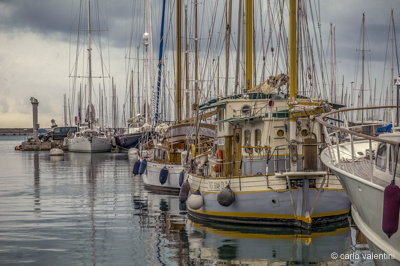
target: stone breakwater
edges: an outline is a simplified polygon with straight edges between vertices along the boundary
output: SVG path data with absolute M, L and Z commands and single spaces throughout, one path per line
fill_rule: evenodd
M 33 129 L 31 128 L 0 128 L 0 136 L 5 136 L 22 135 L 29 135 L 33 134 Z

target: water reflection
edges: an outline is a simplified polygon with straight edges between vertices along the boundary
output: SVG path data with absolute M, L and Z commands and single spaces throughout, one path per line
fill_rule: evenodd
M 180 215 L 178 196 L 151 193 L 145 189 L 141 176 L 131 176 L 131 166 L 126 155 L 114 154 L 88 154 L 66 153 L 61 161 L 53 161 L 46 152 L 17 152 L 13 150 L 15 143 L 5 144 L 0 142 L 0 158 L 3 174 L 0 179 L 0 264 L 23 264 L 27 262 L 36 265 L 192 265 L 266 264 L 270 262 L 274 265 L 301 264 L 319 264 L 330 261 L 330 253 L 334 251 L 339 254 L 353 252 L 348 225 L 312 232 L 275 228 L 256 227 L 252 228 L 194 222 L 188 220 L 186 215 Z M 353 243 L 355 247 L 354 251 L 363 252 L 364 246 Z M 348 265 L 338 261 L 336 265 Z M 353 232 L 353 240 L 358 238 Z
M 214 223 L 202 223 L 197 221 L 190 221 L 187 226 L 190 262 L 194 264 L 207 264 L 213 262 L 216 264 L 262 264 L 283 262 L 286 266 L 286 262 L 305 265 L 312 264 L 321 265 L 327 262 L 332 261 L 331 257 L 332 251 L 341 254 L 345 253 L 351 249 L 351 232 L 348 223 L 336 224 L 312 231 L 304 231 L 299 229 L 272 227 L 245 227 Z
M 33 184 L 34 192 L 34 212 L 36 213 L 40 213 L 41 210 L 40 205 L 40 170 L 39 157 L 39 153 L 37 152 L 36 151 L 33 155 L 33 166 L 34 186 Z

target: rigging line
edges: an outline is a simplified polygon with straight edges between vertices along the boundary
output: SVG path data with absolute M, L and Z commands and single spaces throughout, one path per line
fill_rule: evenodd
M 323 49 L 321 27 L 321 22 L 319 18 L 318 12 L 320 11 L 319 8 L 319 4 L 317 8 L 317 6 L 315 0 L 314 3 L 314 9 L 311 4 L 311 0 L 309 0 L 309 4 L 312 23 L 314 31 L 315 41 L 318 59 L 320 67 L 320 71 L 322 84 L 322 93 L 323 97 L 327 97 L 328 93 L 326 90 L 325 83 L 325 77 L 324 64 L 327 64 L 324 60 L 325 58 L 323 54 Z M 317 22 L 315 22 L 314 14 L 313 10 L 315 10 L 316 14 L 316 20 Z M 318 27 L 318 31 L 319 35 L 317 37 L 316 23 L 317 23 Z
M 101 67 L 102 79 L 103 87 L 105 90 L 105 81 L 104 68 L 104 64 L 101 40 L 101 31 L 98 31 L 98 37 L 101 62 Z M 95 1 L 95 10 L 97 10 L 96 14 L 97 16 L 97 26 L 99 30 L 101 26 L 100 19 L 100 11 L 98 1 Z M 110 76 L 110 69 L 108 69 L 108 76 Z M 109 42 L 108 44 L 108 52 L 109 50 Z M 108 35 L 108 30 L 107 33 Z M 108 39 L 109 41 L 109 36 Z M 99 96 L 100 98 L 100 95 Z
M 400 75 L 400 70 L 399 59 L 397 43 L 396 31 L 395 27 L 393 11 L 392 12 L 392 19 L 394 40 L 395 49 L 397 65 L 398 73 L 399 77 Z
M 311 38 L 310 29 L 308 21 L 308 18 L 306 10 L 306 4 L 303 3 L 304 7 L 305 21 L 306 33 L 308 45 L 307 46 L 308 48 L 306 52 L 309 54 L 305 58 L 309 60 L 308 64 L 311 71 L 312 69 L 312 80 L 313 84 L 317 85 L 318 83 L 318 75 L 315 66 L 316 66 L 315 61 L 314 53 L 313 44 L 314 43 Z M 321 98 L 322 90 L 318 87 L 316 87 L 316 94 L 318 98 Z M 310 92 L 310 97 L 313 96 Z M 336 60 L 336 56 L 335 54 L 335 58 Z M 310 89 L 312 89 L 311 86 Z
M 284 22 L 284 18 L 283 14 L 285 5 L 283 1 L 279 0 L 278 3 L 278 10 L 279 14 L 277 18 L 279 22 L 278 26 L 277 39 L 277 44 L 275 56 L 274 65 L 276 66 L 274 71 L 271 73 L 278 73 L 279 69 L 279 60 L 281 48 L 281 43 L 283 43 L 285 38 Z M 285 57 L 285 51 L 283 51 L 284 55 L 283 54 L 284 57 L 285 73 L 288 73 L 288 60 L 286 55 Z M 283 46 L 283 49 L 285 49 L 285 46 Z
M 386 82 L 385 81 L 386 67 L 388 55 L 389 46 L 391 31 L 391 22 L 390 24 L 391 17 L 389 20 L 389 27 L 387 40 L 386 45 L 385 55 L 383 71 L 382 82 L 381 88 L 384 88 Z
M 81 0 L 80 3 L 79 12 L 78 23 L 78 27 L 76 45 L 75 57 L 74 68 L 74 75 L 76 78 L 78 71 L 78 64 L 79 56 L 80 30 L 82 19 L 83 5 L 83 1 Z M 73 89 L 73 93 L 74 95 L 76 91 L 76 86 L 77 80 L 78 79 L 74 78 L 72 83 Z M 71 109 L 74 110 L 75 108 L 75 96 L 73 95 L 73 99 Z
M 207 48 L 205 62 L 207 62 L 210 53 L 210 49 L 212 42 L 212 38 L 214 31 L 214 27 L 211 27 L 211 32 L 209 29 L 209 35 L 210 39 L 209 39 Z M 214 4 L 217 6 L 214 6 L 213 11 L 211 25 L 215 25 L 216 14 L 217 14 L 218 1 L 214 1 L 216 2 Z M 203 70 L 201 74 L 203 74 L 200 76 L 204 77 L 201 79 L 204 80 L 207 66 L 207 64 L 204 64 Z M 203 87 L 204 83 L 202 81 L 201 84 L 201 90 L 199 91 L 203 91 Z M 203 11 L 203 15 L 204 17 L 204 13 Z M 207 91 L 206 94 L 208 91 L 207 89 Z M 200 97 L 201 99 L 201 94 Z M 204 11 L 204 8 L 203 9 Z

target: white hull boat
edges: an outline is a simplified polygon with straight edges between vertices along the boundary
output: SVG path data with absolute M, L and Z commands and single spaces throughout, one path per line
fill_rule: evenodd
M 146 187 L 152 189 L 174 191 L 179 192 L 180 187 L 179 182 L 179 176 L 184 170 L 183 166 L 174 164 L 163 164 L 151 162 L 147 162 L 147 168 L 145 172 L 142 176 L 145 186 Z M 162 169 L 167 169 L 168 173 L 165 181 L 160 181 L 160 173 Z
M 91 132 L 83 131 L 85 132 L 78 132 L 71 138 L 67 139 L 68 150 L 71 152 L 85 152 L 89 153 L 102 152 L 108 152 L 111 150 L 111 146 L 110 139 L 105 136 L 106 135 L 99 134 L 95 131 Z
M 365 140 L 355 142 L 351 141 L 339 145 L 333 145 L 322 152 L 321 157 L 322 162 L 332 170 L 340 180 L 348 195 L 352 204 L 351 210 L 353 219 L 360 230 L 367 238 L 372 257 L 377 265 L 400 265 L 400 231 L 394 231 L 387 232 L 387 223 L 391 224 L 395 224 L 397 218 L 397 227 L 400 217 L 398 212 L 400 204 L 400 190 L 397 188 L 397 214 L 396 207 L 387 212 L 385 208 L 389 201 L 396 200 L 394 195 L 386 195 L 385 188 L 392 187 L 391 183 L 394 179 L 395 184 L 400 184 L 400 165 L 397 165 L 396 175 L 393 175 L 398 149 L 393 147 L 395 147 L 394 142 L 400 142 L 400 132 L 380 134 L 379 138 L 368 136 L 358 133 L 354 133 L 354 135 Z M 319 122 L 330 128 L 347 133 L 350 130 L 329 125 L 320 118 Z M 332 114 L 325 115 L 332 117 Z M 347 111 L 351 111 L 350 107 Z

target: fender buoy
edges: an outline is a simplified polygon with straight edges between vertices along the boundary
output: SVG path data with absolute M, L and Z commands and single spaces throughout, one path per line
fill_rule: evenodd
M 146 160 L 143 160 L 140 162 L 139 173 L 141 176 L 145 171 L 147 166 L 147 162 Z
M 399 221 L 400 201 L 400 188 L 393 182 L 385 188 L 384 193 L 383 211 L 382 230 L 386 233 L 389 238 L 395 233 L 397 232 L 398 228 Z
M 159 177 L 160 184 L 165 184 L 166 180 L 167 181 L 169 173 L 168 169 L 165 167 L 163 168 L 162 168 L 160 172 Z
M 190 185 L 187 179 L 182 185 L 180 189 L 179 196 L 179 200 L 182 204 L 183 203 L 187 201 L 190 189 Z
M 132 172 L 134 175 L 138 175 L 139 174 L 139 170 L 141 163 L 139 160 L 135 162 L 133 168 Z
M 218 203 L 223 206 L 226 207 L 230 206 L 235 200 L 235 195 L 233 191 L 231 189 L 229 185 L 228 186 L 221 190 L 218 195 L 217 198 Z
M 185 172 L 186 171 L 182 170 L 179 175 L 179 186 L 181 187 L 184 181 L 185 173 Z
M 221 150 L 217 150 L 216 155 L 217 159 L 216 163 L 213 167 L 213 170 L 216 172 L 221 172 L 223 167 L 222 168 L 223 164 L 222 166 L 223 160 L 223 151 Z
M 15 146 L 15 150 L 17 151 L 22 149 L 20 144 L 19 146 Z
M 53 148 L 49 151 L 49 155 L 52 156 L 62 156 L 64 155 L 64 151 L 61 149 L 57 148 Z
M 191 194 L 190 195 L 188 198 L 186 203 L 189 208 L 196 210 L 200 209 L 203 205 L 203 198 L 199 190 L 197 190 L 197 191 Z
M 186 212 L 187 208 L 186 210 L 186 203 L 184 202 L 179 202 L 179 210 L 182 212 Z

